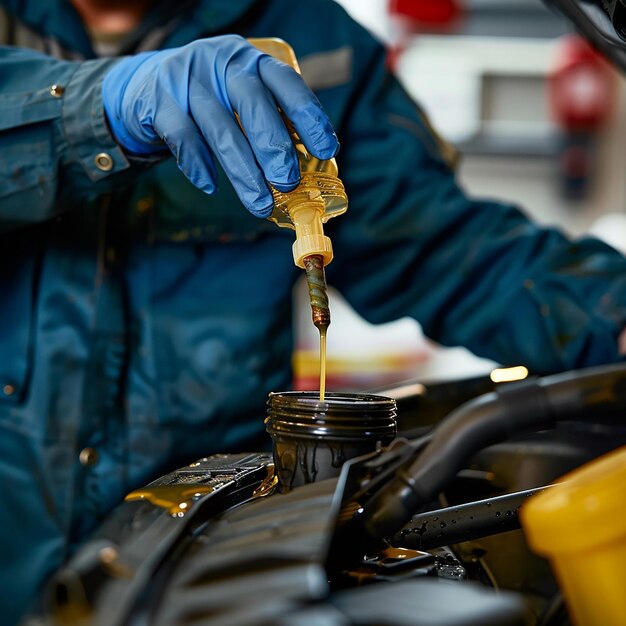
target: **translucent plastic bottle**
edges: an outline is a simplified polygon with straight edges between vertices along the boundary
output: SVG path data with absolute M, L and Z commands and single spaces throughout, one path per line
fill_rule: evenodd
M 274 211 L 269 219 L 275 222 L 278 226 L 293 229 L 296 233 L 296 239 L 293 245 L 293 255 L 295 264 L 305 270 L 304 258 L 311 255 L 322 255 L 324 266 L 331 262 L 333 256 L 332 245 L 329 238 L 324 235 L 323 224 L 330 219 L 346 212 L 348 205 L 348 201 L 344 186 L 338 176 L 338 167 L 335 159 L 319 160 L 308 152 L 290 122 L 285 120 L 298 155 L 301 174 L 301 182 L 295 190 L 283 193 L 271 187 L 275 205 Z M 248 39 L 252 45 L 291 66 L 299 73 L 300 71 L 294 51 L 285 41 L 275 38 Z

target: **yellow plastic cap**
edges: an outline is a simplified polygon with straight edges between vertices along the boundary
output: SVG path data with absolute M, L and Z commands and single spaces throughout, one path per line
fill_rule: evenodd
M 626 476 L 626 447 L 622 447 L 587 464 L 563 477 L 556 486 L 531 498 L 521 509 L 520 516 L 530 546 L 540 554 L 555 556 L 565 553 L 589 550 L 602 545 L 626 542 L 626 500 L 625 496 Z
M 331 262 L 333 258 L 332 244 L 330 238 L 324 235 L 315 234 L 304 235 L 297 237 L 293 244 L 292 249 L 295 264 L 301 268 L 305 267 L 303 259 L 308 256 L 315 255 L 319 255 L 323 257 L 324 266 Z

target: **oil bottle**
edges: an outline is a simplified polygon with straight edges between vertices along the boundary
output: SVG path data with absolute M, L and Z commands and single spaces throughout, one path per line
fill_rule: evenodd
M 325 398 L 326 335 L 330 320 L 330 313 L 324 267 L 333 260 L 332 242 L 324 233 L 323 226 L 328 220 L 345 212 L 348 206 L 347 196 L 342 182 L 338 177 L 338 169 L 335 159 L 321 160 L 311 155 L 303 144 L 289 120 L 285 120 L 298 156 L 302 182 L 292 191 L 283 193 L 270 186 L 274 201 L 274 209 L 269 219 L 279 226 L 295 230 L 296 238 L 292 248 L 295 265 L 306 271 L 313 322 L 320 332 L 320 401 Z M 289 65 L 296 71 L 300 72 L 294 51 L 285 41 L 275 38 L 249 39 L 250 43 L 262 51 Z

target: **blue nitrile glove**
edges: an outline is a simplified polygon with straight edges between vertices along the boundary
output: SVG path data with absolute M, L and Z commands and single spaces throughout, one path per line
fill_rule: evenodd
M 338 142 L 331 125 L 320 104 L 299 75 L 289 66 L 258 50 L 240 36 L 228 35 L 195 41 L 183 47 L 126 57 L 114 66 L 104 78 L 102 90 L 105 113 L 115 138 L 127 152 L 142 155 L 156 154 L 169 147 L 182 171 L 194 185 L 208 193 L 215 192 L 215 167 L 210 153 L 217 157 L 244 205 L 254 215 L 265 218 L 270 214 L 273 202 L 266 180 L 282 192 L 297 187 L 300 175 L 297 157 L 292 141 L 277 109 L 277 104 L 292 123 L 307 149 L 320 160 L 333 157 L 338 149 Z M 234 112 L 238 113 L 243 130 L 238 125 Z

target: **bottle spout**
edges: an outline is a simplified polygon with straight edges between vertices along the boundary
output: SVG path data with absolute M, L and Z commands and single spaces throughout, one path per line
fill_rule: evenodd
M 323 225 L 324 203 L 312 201 L 295 205 L 289 213 L 296 232 L 296 238 L 292 247 L 293 256 L 295 264 L 302 269 L 306 269 L 305 259 L 310 256 L 320 256 L 325 266 L 332 261 L 333 255 L 332 244 L 330 238 L 324 235 Z

